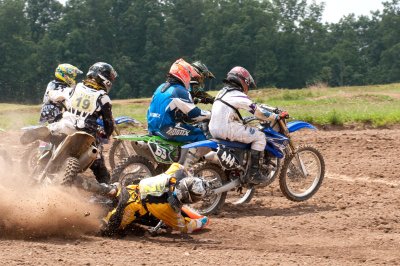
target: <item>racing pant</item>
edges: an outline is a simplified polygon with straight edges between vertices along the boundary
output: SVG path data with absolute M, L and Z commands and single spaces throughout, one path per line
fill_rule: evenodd
M 104 158 L 102 154 L 100 154 L 100 158 L 99 158 L 94 161 L 90 167 L 90 168 L 95 176 L 96 180 L 100 183 L 104 183 L 108 184 L 110 181 L 110 174 L 105 164 Z
M 61 134 L 70 135 L 76 132 L 77 130 L 75 127 L 76 120 L 71 116 L 65 116 L 60 120 L 47 126 L 52 133 L 56 133 Z
M 175 141 L 185 143 L 190 143 L 199 141 L 206 140 L 206 137 L 201 129 L 187 124 L 186 124 L 179 123 L 174 126 L 167 126 L 156 132 L 153 132 L 153 134 L 157 135 L 167 140 Z
M 210 132 L 213 137 L 230 141 L 236 141 L 244 143 L 251 143 L 251 149 L 258 151 L 264 151 L 266 144 L 266 138 L 264 134 L 256 128 L 247 126 L 235 121 L 230 123 L 225 127 L 220 127 L 211 131 Z
M 106 226 L 103 232 L 106 235 L 111 235 L 120 230 L 124 229 L 136 220 L 151 213 L 153 216 L 162 221 L 168 226 L 185 233 L 190 233 L 197 230 L 200 230 L 208 224 L 208 217 L 200 215 L 191 210 L 189 215 L 194 218 L 184 217 L 181 212 L 178 213 L 170 206 L 165 197 L 158 197 L 150 196 L 143 202 L 140 197 L 138 185 L 130 185 L 121 189 L 119 195 L 119 201 L 117 207 L 110 212 L 108 214 L 103 220 L 106 222 Z

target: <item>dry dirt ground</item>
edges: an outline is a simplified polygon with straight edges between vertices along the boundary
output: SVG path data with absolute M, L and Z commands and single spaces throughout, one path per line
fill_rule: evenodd
M 152 237 L 145 233 L 131 234 L 121 239 L 99 238 L 93 231 L 65 238 L 62 233 L 47 237 L 21 239 L 21 236 L 0 238 L 0 265 L 128 265 L 228 265 L 391 265 L 400 265 L 400 201 L 399 197 L 400 175 L 400 128 L 394 129 L 382 129 L 323 131 L 316 133 L 301 132 L 295 136 L 299 143 L 314 143 L 322 152 L 326 161 L 326 178 L 318 193 L 310 200 L 300 203 L 289 202 L 280 192 L 277 181 L 271 186 L 259 190 L 250 204 L 239 206 L 227 205 L 219 215 L 211 217 L 210 228 L 198 234 L 182 235 L 175 233 Z M 7 144 L 8 150 L 20 150 L 20 146 L 7 135 L 3 147 Z M 51 222 L 58 213 L 46 218 Z M 11 225 L 11 230 L 18 230 L 18 226 Z M 18 212 L 11 202 L 8 206 Z M 82 210 L 79 217 L 85 218 Z

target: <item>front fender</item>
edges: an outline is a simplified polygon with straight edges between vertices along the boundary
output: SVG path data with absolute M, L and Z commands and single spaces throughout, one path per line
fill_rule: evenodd
M 151 137 L 152 136 L 144 135 L 119 135 L 114 137 L 114 139 L 116 139 L 126 141 L 143 141 L 148 142 Z
M 318 129 L 309 123 L 302 121 L 293 121 L 288 123 L 287 122 L 287 127 L 290 133 L 304 128 L 308 128 L 313 130 L 317 130 Z
M 122 117 L 117 117 L 114 119 L 116 124 L 118 125 L 119 124 L 123 124 L 128 123 L 139 124 L 137 125 L 142 124 L 137 120 L 128 116 L 120 116 Z
M 203 147 L 207 147 L 212 149 L 216 149 L 218 148 L 218 144 L 215 142 L 211 140 L 203 140 L 205 141 L 200 141 L 184 145 L 183 147 L 182 145 L 182 149 L 198 148 Z

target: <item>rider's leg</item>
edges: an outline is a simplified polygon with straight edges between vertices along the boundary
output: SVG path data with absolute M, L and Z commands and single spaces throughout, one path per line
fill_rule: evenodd
M 211 151 L 211 149 L 206 147 L 199 147 L 201 148 L 182 149 L 181 152 L 180 158 L 178 162 L 178 163 L 182 165 L 186 168 L 188 169 L 191 165 L 195 164 L 201 157 L 205 155 L 209 152 Z
M 187 215 L 185 213 L 177 212 L 167 203 L 154 202 L 156 203 L 148 202 L 147 201 L 146 206 L 149 212 L 155 217 L 161 220 L 168 226 L 176 230 L 178 230 L 184 233 L 191 233 L 200 230 L 205 227 L 209 224 L 209 220 L 207 216 L 202 216 L 191 218 Z
M 232 141 L 238 141 L 244 143 L 251 143 L 251 165 L 249 175 L 250 182 L 257 184 L 263 182 L 263 177 L 260 173 L 260 167 L 262 164 L 263 154 L 266 144 L 266 139 L 264 133 L 253 127 L 246 126 L 237 122 L 233 122 L 228 129 L 222 129 L 218 132 L 212 132 L 213 136 L 215 137 Z
M 110 174 L 105 164 L 103 155 L 101 153 L 101 157 L 100 159 L 96 159 L 90 167 L 90 168 L 95 176 L 97 181 L 100 183 L 107 183 L 107 185 L 110 181 Z
M 138 189 L 137 185 L 133 185 L 121 188 L 119 195 L 119 199 L 117 207 L 110 212 L 108 214 L 103 220 L 105 224 L 101 231 L 104 236 L 110 236 L 122 231 L 137 218 L 146 215 L 147 211 L 144 207 L 138 194 Z

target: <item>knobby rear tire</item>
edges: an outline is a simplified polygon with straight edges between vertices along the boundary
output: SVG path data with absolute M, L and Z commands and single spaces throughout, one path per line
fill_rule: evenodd
M 75 181 L 78 174 L 81 170 L 80 164 L 78 159 L 74 157 L 68 157 L 66 161 L 66 166 L 64 172 L 64 176 L 62 184 L 65 185 L 72 185 Z

